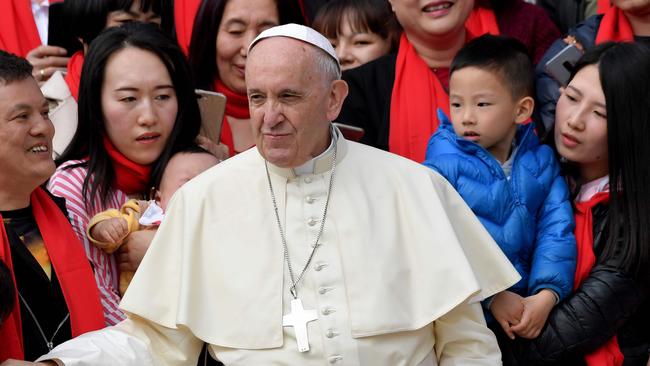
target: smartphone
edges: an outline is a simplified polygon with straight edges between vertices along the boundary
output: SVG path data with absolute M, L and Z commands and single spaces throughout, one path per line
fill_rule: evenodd
M 333 125 L 339 129 L 345 138 L 349 140 L 359 142 L 366 132 L 362 128 L 345 124 L 334 122 Z
M 70 22 L 66 19 L 64 11 L 64 6 L 63 2 L 56 2 L 51 1 L 49 8 L 48 19 L 48 45 L 61 47 L 67 49 L 67 56 L 70 56 L 77 51 L 82 50 L 82 43 L 74 37 L 71 28 Z
M 544 67 L 547 73 L 550 75 L 563 86 L 567 86 L 573 68 L 582 55 L 582 51 L 573 44 L 569 44 L 556 55 L 547 62 Z
M 208 138 L 216 144 L 219 144 L 221 131 L 225 110 L 226 102 L 226 98 L 223 94 L 211 91 L 197 89 L 195 90 L 201 115 L 201 129 L 200 134 Z

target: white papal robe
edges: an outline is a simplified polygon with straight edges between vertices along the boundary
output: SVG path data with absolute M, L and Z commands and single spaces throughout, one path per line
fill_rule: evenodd
M 348 142 L 336 131 L 337 164 L 324 230 L 313 261 L 297 289 L 305 309 L 317 309 L 318 319 L 308 324 L 310 352 L 298 353 L 293 327 L 282 327 L 282 315 L 290 313 L 290 283 L 262 156 L 253 148 L 216 166 L 180 188 L 173 199 L 165 219 L 120 305 L 130 318 L 111 328 L 83 335 L 54 349 L 45 359 L 57 358 L 68 365 L 194 365 L 204 342 L 208 343 L 211 354 L 227 365 L 370 365 L 374 366 L 425 365 L 500 365 L 500 354 L 494 336 L 485 325 L 479 301 L 514 284 L 520 277 L 454 189 L 438 174 L 407 159 L 354 142 Z M 333 147 L 313 161 L 313 174 L 296 175 L 294 170 L 268 165 L 295 276 L 306 262 L 319 229 L 328 188 Z

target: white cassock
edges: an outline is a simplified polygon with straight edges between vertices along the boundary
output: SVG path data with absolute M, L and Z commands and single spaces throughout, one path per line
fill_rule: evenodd
M 335 176 L 321 243 L 297 290 L 305 309 L 317 310 L 318 319 L 307 324 L 310 351 L 298 353 L 294 327 L 282 327 L 283 316 L 291 312 L 290 282 L 263 161 L 255 148 L 223 162 L 188 183 L 175 194 L 166 217 L 120 305 L 130 318 L 114 327 L 84 335 L 57 347 L 45 359 L 57 358 L 69 365 L 195 365 L 203 342 L 208 342 L 211 354 L 227 365 L 369 365 L 373 366 L 426 365 L 497 365 L 501 363 L 497 343 L 484 321 L 479 301 L 518 282 L 519 276 L 487 232 L 447 181 L 432 170 L 393 154 L 346 140 L 338 134 Z M 286 236 L 291 261 L 296 277 L 306 262 L 319 229 L 329 182 L 333 146 L 312 162 L 312 174 L 296 175 L 294 170 L 268 166 Z

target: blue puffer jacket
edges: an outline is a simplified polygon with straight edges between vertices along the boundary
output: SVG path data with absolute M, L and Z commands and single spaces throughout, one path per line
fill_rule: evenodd
M 554 125 L 556 104 L 559 98 L 559 83 L 546 72 L 544 67 L 547 62 L 561 51 L 567 45 L 562 39 L 558 39 L 548 49 L 536 67 L 536 121 L 542 121 L 538 127 L 545 137 L 552 133 Z M 594 48 L 597 33 L 602 19 L 602 15 L 596 15 L 587 19 L 575 27 L 569 30 L 568 34 L 574 36 L 579 43 L 586 49 Z
M 562 299 L 572 290 L 576 261 L 576 244 L 574 236 L 574 220 L 567 186 L 560 174 L 559 165 L 550 147 L 539 143 L 532 124 L 518 127 L 516 139 L 519 146 L 514 156 L 511 177 L 507 179 L 498 161 L 486 150 L 479 145 L 456 135 L 451 124 L 444 114 L 439 111 L 440 129 L 430 138 L 424 164 L 439 172 L 452 184 L 489 232 L 523 278 L 509 290 L 524 296 L 532 295 L 545 288 L 555 291 Z

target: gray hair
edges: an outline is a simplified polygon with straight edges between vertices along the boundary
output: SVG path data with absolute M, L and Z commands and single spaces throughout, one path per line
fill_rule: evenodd
M 314 51 L 314 55 L 315 57 L 314 61 L 316 65 L 318 73 L 321 75 L 325 83 L 329 84 L 335 80 L 341 79 L 341 71 L 339 66 L 336 60 L 332 58 L 333 57 L 323 50 L 313 46 L 311 47 Z

